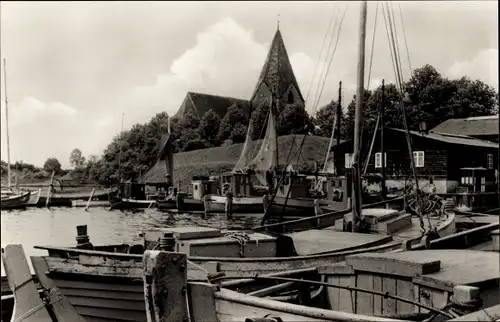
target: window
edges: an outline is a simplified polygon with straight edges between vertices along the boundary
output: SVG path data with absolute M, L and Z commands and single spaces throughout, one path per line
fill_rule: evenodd
M 288 104 L 292 104 L 294 101 L 294 96 L 291 90 L 290 90 L 288 94 L 287 101 Z
M 487 154 L 487 168 L 489 169 L 493 169 L 494 163 L 493 154 Z
M 415 167 L 424 167 L 424 151 L 414 151 L 413 154 L 413 156 Z
M 375 154 L 375 168 L 382 168 L 382 159 L 381 157 L 382 153 L 380 152 L 376 153 Z M 387 155 L 388 154 L 384 153 L 384 162 L 386 168 L 387 166 Z
M 346 168 L 351 168 L 352 166 L 352 161 L 353 163 L 352 156 L 354 155 L 347 153 L 345 155 L 345 168 L 348 169 Z

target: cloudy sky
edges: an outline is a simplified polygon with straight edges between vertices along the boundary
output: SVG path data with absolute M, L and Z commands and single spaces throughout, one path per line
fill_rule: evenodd
M 42 165 L 47 157 L 57 157 L 65 167 L 72 148 L 79 147 L 85 155 L 100 154 L 121 127 L 121 113 L 125 114 L 125 129 L 138 122 L 146 122 L 157 112 L 175 113 L 188 90 L 249 99 L 279 20 L 279 24 L 295 73 L 304 96 L 310 93 L 306 103 L 309 111 L 313 111 L 319 74 L 333 57 L 319 104 L 337 97 L 338 82 L 343 81 L 346 95 L 350 101 L 356 84 L 357 38 L 359 23 L 359 2 L 61 2 L 1 2 L 1 57 L 7 59 L 7 74 L 11 159 Z M 399 7 L 403 15 L 411 66 L 415 68 L 429 63 L 447 77 L 468 76 L 481 79 L 498 90 L 498 17 L 496 1 L 464 1 L 414 2 L 393 2 L 398 24 L 398 35 L 402 36 Z M 387 82 L 394 79 L 383 17 L 379 9 L 371 74 L 373 87 L 385 78 Z M 326 31 L 332 16 L 338 12 L 338 22 L 345 9 L 345 17 L 340 32 L 337 50 L 334 55 L 323 53 L 317 64 Z M 368 2 L 367 51 L 371 48 L 377 2 Z M 2 159 L 6 161 L 5 112 L 2 65 Z M 405 78 L 410 72 L 405 49 L 401 47 Z

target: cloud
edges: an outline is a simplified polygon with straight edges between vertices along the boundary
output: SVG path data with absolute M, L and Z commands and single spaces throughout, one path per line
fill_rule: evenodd
M 85 153 L 94 153 L 99 152 L 99 141 L 97 141 L 104 129 L 91 123 L 84 113 L 62 103 L 58 102 L 45 103 L 33 97 L 26 97 L 17 105 L 9 104 L 9 130 L 11 163 L 20 160 L 41 166 L 48 157 L 56 157 L 64 167 L 69 167 L 69 155 L 72 149 L 78 147 Z M 6 132 L 2 132 L 1 159 L 7 161 Z M 2 130 L 5 131 L 5 108 L 2 108 L 1 114 L 2 120 Z M 100 120 L 96 118 L 95 122 Z
M 193 47 L 185 51 L 181 56 L 174 60 L 168 74 L 158 75 L 155 84 L 137 87 L 127 100 L 128 109 L 134 114 L 133 120 L 140 119 L 146 121 L 153 113 L 163 111 L 173 114 L 177 111 L 187 92 L 190 91 L 249 99 L 255 87 L 270 45 L 270 40 L 263 44 L 255 40 L 252 30 L 247 30 L 230 18 L 224 18 L 197 35 L 197 42 Z M 305 97 L 317 62 L 303 52 L 289 52 L 289 57 L 302 93 Z M 319 69 L 324 68 L 325 62 L 321 61 L 318 66 Z M 318 73 L 312 86 L 317 86 Z M 327 88 L 323 94 L 327 93 L 331 90 Z M 312 96 L 315 91 L 310 91 Z M 144 111 L 149 110 L 149 114 Z
M 489 49 L 480 50 L 470 61 L 462 61 L 456 62 L 449 68 L 449 76 L 453 77 L 457 77 L 467 76 L 473 79 L 479 79 L 493 87 L 498 91 L 499 87 L 498 80 L 498 49 L 491 48 Z

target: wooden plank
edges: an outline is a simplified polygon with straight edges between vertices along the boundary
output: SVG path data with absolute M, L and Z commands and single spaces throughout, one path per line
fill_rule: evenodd
M 134 301 L 118 299 L 110 299 L 99 297 L 101 298 L 82 297 L 68 296 L 70 301 L 74 306 L 83 307 L 97 307 L 115 309 L 129 311 L 129 310 L 136 311 L 145 311 L 145 306 L 144 301 Z
M 138 284 L 138 288 L 140 287 L 141 292 L 135 292 L 113 291 L 106 290 L 84 289 L 71 289 L 73 288 L 63 289 L 61 287 L 61 292 L 70 298 L 75 297 L 103 298 L 104 299 L 114 299 L 132 301 L 144 302 L 143 286 Z
M 213 285 L 204 283 L 190 283 L 188 286 L 190 297 L 190 302 L 189 300 L 190 308 L 190 314 L 191 322 L 207 322 L 218 321 L 215 302 L 214 293 L 215 290 Z
M 359 314 L 369 315 L 373 315 L 374 305 L 374 300 L 373 295 L 365 292 L 358 291 L 356 294 L 356 313 Z M 365 274 L 361 273 L 357 275 L 356 283 L 357 281 L 357 287 L 362 289 L 373 290 L 374 286 L 373 279 L 373 274 Z
M 396 288 L 396 279 L 390 277 L 384 276 L 382 278 L 382 289 L 383 293 L 388 292 L 393 295 L 396 294 L 397 289 Z M 383 304 L 382 310 L 383 315 L 393 315 L 397 313 L 397 311 L 396 300 L 387 298 L 389 299 L 384 299 Z
M 418 274 L 420 275 L 427 274 L 439 271 L 441 266 L 441 261 L 434 259 L 427 259 L 424 253 L 416 252 L 402 252 L 398 253 L 368 253 L 352 255 L 346 258 L 346 263 L 352 266 L 356 270 L 375 273 L 386 274 L 411 277 Z
M 355 309 L 356 292 L 344 289 L 339 289 L 339 295 L 338 310 L 343 312 L 354 313 Z M 355 286 L 356 276 L 354 275 L 348 276 L 350 275 L 339 276 L 339 285 L 344 286 Z
M 335 310 L 339 310 L 340 293 L 340 289 L 338 288 L 328 288 L 327 291 L 330 304 L 330 309 Z M 336 285 L 340 285 L 340 277 L 338 276 L 328 276 L 327 279 L 328 282 Z
M 56 273 L 77 274 L 81 275 L 98 276 L 122 277 L 124 278 L 141 280 L 143 273 L 143 266 L 142 262 L 138 262 L 134 259 L 123 260 L 121 259 L 109 258 L 105 256 L 90 256 L 81 254 L 78 259 L 69 259 L 53 257 L 44 257 L 48 268 L 48 271 Z M 201 269 L 199 265 L 193 265 L 192 263 L 188 263 L 188 276 L 190 280 L 207 280 L 207 273 Z
M 123 321 L 136 322 L 147 322 L 144 312 L 134 311 L 127 311 L 116 309 L 103 308 L 95 307 L 77 307 L 77 311 L 86 319 L 89 317 L 95 317 L 103 319 L 107 319 L 113 321 L 119 322 Z
M 51 318 L 40 297 L 35 284 L 33 281 L 29 266 L 23 250 L 22 245 L 14 245 L 10 244 L 2 249 L 2 259 L 5 271 L 9 281 L 10 288 L 13 292 L 16 299 L 14 312 L 12 317 L 12 321 L 21 320 L 23 315 L 28 314 L 28 312 L 33 312 L 22 320 L 28 322 L 42 322 L 51 321 Z
M 183 321 L 187 316 L 187 258 L 186 254 L 158 251 L 145 251 L 143 258 L 144 275 L 143 275 L 147 322 L 174 322 Z
M 397 292 L 396 293 L 397 296 L 410 300 L 414 300 L 413 287 L 413 283 L 409 280 L 398 279 L 396 285 Z M 397 310 L 398 314 L 414 313 L 413 312 L 413 305 L 399 301 L 397 301 Z
M 378 295 L 374 295 L 373 298 L 373 314 L 377 316 L 378 314 L 378 316 L 382 315 L 383 311 L 383 302 L 384 300 L 382 296 Z M 381 292 L 383 291 L 382 286 L 382 276 L 378 275 L 373 275 L 373 290 L 376 291 Z
M 142 282 L 133 283 L 130 280 L 130 284 L 125 284 L 109 283 L 100 283 L 92 281 L 65 280 L 63 279 L 55 279 L 56 284 L 59 288 L 67 290 L 71 289 L 78 290 L 105 290 L 113 292 L 143 294 L 144 291 Z M 33 256 L 32 259 L 33 262 Z
M 70 321 L 81 322 L 85 321 L 75 308 L 71 303 L 68 298 L 63 295 L 62 291 L 58 288 L 56 286 L 51 279 L 46 276 L 47 267 L 45 261 L 39 257 L 34 260 L 32 256 L 32 262 L 33 268 L 43 288 L 50 290 L 49 297 L 52 304 L 52 309 L 57 318 L 63 321 Z

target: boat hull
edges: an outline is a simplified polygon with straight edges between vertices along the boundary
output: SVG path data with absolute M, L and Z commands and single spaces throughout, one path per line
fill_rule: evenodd
M 308 217 L 315 216 L 315 199 L 294 199 L 276 196 L 273 201 L 268 210 L 268 218 L 293 217 Z M 269 201 L 269 197 L 264 195 L 263 209 L 264 213 L 268 207 Z
M 18 195 L 11 196 L 6 198 L 2 198 L 0 202 L 0 209 L 5 210 L 24 208 L 26 204 L 30 198 L 31 193 L 29 191 Z
M 114 200 L 110 202 L 110 210 L 119 209 L 143 209 L 150 208 L 157 202 L 154 200 L 138 200 L 123 198 L 115 200 Z
M 262 197 L 233 197 L 232 204 L 232 213 L 263 213 L 262 202 L 263 204 Z M 224 196 L 208 195 L 204 197 L 204 209 L 206 213 L 224 213 L 226 210 L 226 203 L 227 197 Z

